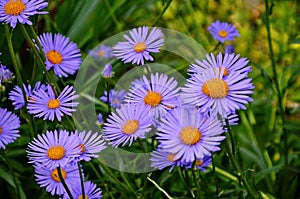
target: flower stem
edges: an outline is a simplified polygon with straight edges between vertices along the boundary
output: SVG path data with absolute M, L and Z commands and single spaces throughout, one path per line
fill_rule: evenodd
M 215 162 L 214 161 L 214 157 L 215 156 L 211 155 L 212 161 L 212 166 L 214 179 L 216 187 L 216 194 L 217 198 L 219 194 L 219 185 L 216 173 Z
M 65 190 L 68 195 L 70 199 L 74 199 L 65 181 L 64 180 L 63 176 L 62 175 L 61 168 L 59 167 L 57 167 L 57 170 L 59 178 L 62 184 L 65 189 Z
M 226 126 L 229 128 L 227 129 L 229 134 L 231 144 L 231 148 L 233 156 L 235 157 L 235 145 L 233 137 L 230 126 L 228 118 L 225 119 Z
M 166 4 L 159 16 L 156 18 L 152 25 L 153 26 L 157 25 L 156 24 L 160 19 L 166 11 L 170 5 L 172 1 L 173 0 L 168 0 L 168 2 L 166 2 Z
M 275 85 L 277 93 L 278 103 L 279 108 L 281 116 L 282 124 L 283 135 L 284 153 L 284 158 L 285 165 L 288 165 L 288 136 L 285 127 L 285 112 L 283 104 L 283 95 L 281 91 L 280 86 L 278 79 L 278 74 L 276 69 L 276 65 L 273 48 L 272 44 L 272 40 L 270 27 L 269 14 L 270 13 L 269 2 L 268 0 L 265 0 L 266 15 L 265 16 L 265 24 L 267 32 L 268 40 L 269 51 L 271 62 L 272 69 L 274 78 L 273 78 Z
M 80 178 L 82 192 L 82 196 L 85 196 L 83 198 L 85 199 L 86 197 L 84 187 L 84 183 L 83 174 L 81 168 L 80 161 L 77 162 Z
M 196 198 L 201 199 L 201 191 L 198 181 L 196 177 L 195 168 L 194 169 L 195 164 L 195 160 L 193 164 L 191 171 L 192 169 L 192 173 L 193 179 L 195 183 L 197 191 L 198 195 L 197 193 L 198 197 Z

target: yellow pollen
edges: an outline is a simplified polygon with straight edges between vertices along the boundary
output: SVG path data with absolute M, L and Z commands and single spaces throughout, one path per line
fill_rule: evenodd
M 160 93 L 151 91 L 148 91 L 147 95 L 144 98 L 144 100 L 145 104 L 149 105 L 153 107 L 154 107 L 160 104 L 161 100 L 162 102 L 162 97 Z
M 62 56 L 58 51 L 54 50 L 51 50 L 47 52 L 46 55 L 47 59 L 53 64 L 59 64 L 61 63 L 63 59 Z
M 0 134 L 3 132 L 2 127 L 1 125 L 0 128 Z
M 89 199 L 89 198 L 85 193 L 85 197 L 82 196 L 84 195 L 80 195 L 77 199 Z
M 53 180 L 57 182 L 61 182 L 60 178 L 59 177 L 57 169 L 55 169 L 51 172 L 51 176 Z M 67 178 L 66 177 L 66 171 L 65 170 L 60 168 L 62 175 L 63 179 Z
M 224 30 L 220 30 L 218 33 L 219 36 L 223 38 L 227 37 L 228 33 L 228 32 Z
M 59 107 L 60 105 L 60 101 L 57 99 L 50 99 L 48 102 L 47 106 L 49 107 L 47 108 L 54 109 L 55 109 Z
M 127 135 L 131 135 L 131 134 L 135 133 L 139 126 L 139 124 L 137 120 L 130 120 L 126 122 L 122 127 L 122 132 Z
M 200 166 L 204 163 L 202 161 L 198 160 L 196 160 L 195 165 L 196 166 Z
M 202 88 L 202 92 L 208 96 L 212 98 L 223 98 L 227 96 L 228 94 L 229 88 L 227 84 L 224 80 L 217 78 L 215 79 L 209 80 L 206 82 L 204 84 Z
M 191 127 L 193 126 L 189 126 L 184 128 L 183 128 L 180 133 L 180 138 L 183 143 L 189 145 L 193 145 L 195 144 L 201 139 L 202 135 L 197 128 Z
M 98 53 L 99 58 L 100 57 L 104 57 L 105 53 L 103 50 L 99 50 Z
M 138 53 L 145 51 L 145 50 L 147 47 L 145 43 L 144 42 L 140 42 L 134 45 L 134 51 Z
M 59 145 L 57 146 L 52 146 L 48 149 L 47 154 L 48 157 L 53 160 L 58 160 L 62 159 L 65 155 L 66 150 L 65 149 L 65 148 Z
M 4 6 L 4 10 L 5 14 L 10 15 L 18 16 L 19 15 L 26 9 L 26 7 L 25 3 L 20 0 L 11 0 L 7 2 Z
M 81 151 L 79 152 L 84 153 L 85 151 L 85 146 L 82 144 L 78 144 L 80 145 L 76 146 L 81 148 Z

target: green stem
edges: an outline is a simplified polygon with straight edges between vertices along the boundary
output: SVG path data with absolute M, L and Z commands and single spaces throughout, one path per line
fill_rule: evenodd
M 197 179 L 196 176 L 195 170 L 194 165 L 195 167 L 195 160 L 193 164 L 191 171 L 192 169 L 192 173 L 193 179 L 195 183 L 198 195 L 197 199 L 198 198 L 201 199 L 202 198 L 201 194 L 201 190 Z
M 87 198 L 86 197 L 84 188 L 84 184 L 83 173 L 82 173 L 80 161 L 77 162 L 80 178 L 81 186 L 83 199 Z
M 269 54 L 270 54 L 272 70 L 273 72 L 274 78 L 273 78 L 277 92 L 278 103 L 280 111 L 282 123 L 283 132 L 284 156 L 285 165 L 288 165 L 288 140 L 287 142 L 288 136 L 285 127 L 285 118 L 283 102 L 283 96 L 280 89 L 280 85 L 278 79 L 278 74 L 276 69 L 276 65 L 273 48 L 272 44 L 272 40 L 270 27 L 269 14 L 270 13 L 269 2 L 268 0 L 265 0 L 266 15 L 265 16 L 265 24 L 267 32 L 268 38 Z
M 152 25 L 152 27 L 156 25 L 156 24 L 160 19 L 166 11 L 170 5 L 172 1 L 173 0 L 168 0 L 168 1 L 160 14 L 155 20 Z
M 235 156 L 235 145 L 233 137 L 230 126 L 228 118 L 225 119 L 226 125 L 228 129 L 227 128 L 229 135 L 231 144 L 231 148 L 234 158 Z
M 11 40 L 12 36 L 12 34 L 10 34 L 8 25 L 6 23 L 5 28 L 5 32 L 8 45 L 9 50 L 11 57 L 12 62 L 15 70 L 18 84 L 21 88 L 24 96 L 24 94 L 23 82 L 22 77 L 20 72 L 20 68 L 17 61 L 14 51 L 13 45 Z
M 61 92 L 59 86 L 58 87 L 57 83 L 54 78 L 49 72 L 46 68 L 42 59 L 36 47 L 26 30 L 25 26 L 22 24 L 21 23 L 21 28 L 25 37 L 25 38 L 29 44 L 33 52 L 36 56 L 38 63 L 38 64 L 42 69 L 44 72 L 49 83 L 53 85 L 54 87 L 54 89 L 53 89 L 56 95 L 57 95 L 56 89 L 59 92 Z
M 109 13 L 111 16 L 113 21 L 117 27 L 118 31 L 121 31 L 122 30 L 122 26 L 120 22 L 118 20 L 111 7 L 108 0 L 104 0 L 104 2 L 106 6 L 108 9 Z
M 65 189 L 66 193 L 67 193 L 70 199 L 74 199 L 65 181 L 64 182 L 64 177 L 62 175 L 61 168 L 59 167 L 57 167 L 57 170 L 59 178 L 62 184 Z
M 214 160 L 214 156 L 212 155 L 211 154 L 212 162 L 213 174 L 215 183 L 216 185 L 216 192 L 218 198 L 219 192 L 219 185 L 216 173 L 216 169 Z
M 148 183 L 147 178 L 148 176 L 147 175 L 149 174 L 145 173 L 144 176 L 144 180 L 143 185 L 144 183 L 142 190 L 142 198 L 146 197 L 145 196 L 145 192 L 147 187 L 147 181 Z M 145 154 L 146 152 L 146 150 L 143 144 L 139 138 L 138 141 L 138 142 L 141 147 L 143 153 Z M 144 162 L 146 163 L 147 161 L 145 158 Z
M 234 168 L 237 174 L 237 176 L 243 183 L 243 185 L 248 192 L 248 193 L 250 197 L 255 199 L 258 198 L 258 194 L 253 191 L 252 187 L 248 184 L 247 180 L 244 175 L 244 174 L 241 173 L 241 170 L 238 163 L 235 158 L 230 148 L 230 144 L 228 139 L 225 139 L 225 143 L 226 151 L 230 160 L 231 161 Z M 229 125 L 228 128 L 230 128 Z

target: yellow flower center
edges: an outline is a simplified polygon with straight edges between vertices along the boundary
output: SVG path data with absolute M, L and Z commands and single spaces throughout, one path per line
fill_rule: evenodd
M 227 37 L 228 33 L 228 32 L 224 30 L 220 30 L 219 32 L 218 30 L 218 35 L 223 38 Z
M 228 75 L 229 73 L 227 68 L 224 68 L 223 77 Z M 223 68 L 224 67 L 220 66 L 216 68 L 218 68 L 218 73 L 220 74 Z M 216 71 L 215 69 L 214 71 Z
M 26 8 L 26 7 L 25 3 L 20 0 L 11 0 L 7 2 L 4 6 L 4 13 L 8 15 L 12 15 L 16 16 L 21 14 Z
M 76 146 L 81 148 L 81 151 L 79 152 L 84 153 L 85 151 L 85 146 L 82 144 L 78 144 L 80 145 Z
M 161 100 L 162 102 L 162 97 L 160 93 L 151 91 L 148 91 L 147 95 L 144 98 L 144 100 L 145 104 L 149 105 L 153 107 L 154 107 L 160 104 Z
M 202 161 L 198 160 L 196 160 L 195 165 L 196 166 L 200 166 L 204 163 Z
M 104 58 L 105 52 L 103 50 L 99 50 L 98 52 L 98 56 L 102 58 L 103 56 Z
M 59 107 L 60 105 L 60 101 L 57 99 L 50 99 L 48 102 L 47 106 L 49 107 L 47 108 L 54 109 L 55 109 Z
M 57 146 L 52 146 L 48 149 L 47 154 L 48 157 L 53 160 L 58 160 L 62 159 L 65 155 L 66 150 L 65 149 L 65 148 L 59 145 Z
M 176 160 L 174 159 L 175 155 L 176 154 L 170 153 L 168 156 L 168 161 L 173 162 L 175 162 L 179 159 Z
M 80 199 L 89 199 L 89 198 L 86 194 L 84 198 L 83 195 L 81 195 L 77 198 Z
M 47 52 L 46 55 L 47 59 L 53 64 L 59 64 L 61 63 L 63 59 L 62 56 L 58 51 L 54 50 L 51 50 Z
M 2 127 L 1 125 L 0 128 L 0 134 L 3 132 Z
M 222 98 L 227 96 L 228 94 L 229 88 L 227 84 L 224 80 L 217 78 L 215 79 L 209 80 L 206 82 L 204 84 L 202 88 L 202 92 L 208 96 L 212 98 Z
M 132 135 L 130 134 L 136 133 L 134 132 L 138 129 L 139 125 L 139 124 L 137 120 L 130 120 L 126 122 L 122 127 L 122 132 L 127 135 Z
M 134 45 L 134 51 L 138 53 L 143 52 L 147 47 L 145 43 L 144 42 L 140 42 Z
M 120 102 L 120 101 L 116 99 L 112 101 L 112 104 L 119 104 Z
M 61 182 L 61 181 L 58 174 L 57 168 L 55 169 L 51 172 L 51 176 L 53 180 L 57 182 Z M 66 171 L 65 170 L 60 168 L 62 175 L 63 179 L 67 178 L 66 177 Z
M 200 133 L 198 129 L 191 126 L 189 126 L 184 128 L 183 128 L 180 133 L 180 138 L 183 143 L 189 145 L 193 145 L 197 143 L 201 138 L 202 134 Z

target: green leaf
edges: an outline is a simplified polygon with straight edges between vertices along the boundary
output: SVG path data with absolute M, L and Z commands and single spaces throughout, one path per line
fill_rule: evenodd
M 265 169 L 261 171 L 256 173 L 255 178 L 255 182 L 258 183 L 262 180 L 268 175 L 273 172 L 277 172 L 283 168 L 284 164 L 279 164 L 281 165 L 277 165 L 273 167 Z
M 5 181 L 13 187 L 16 188 L 16 186 L 13 176 L 5 169 L 1 167 L 0 168 L 0 178 L 4 179 Z

